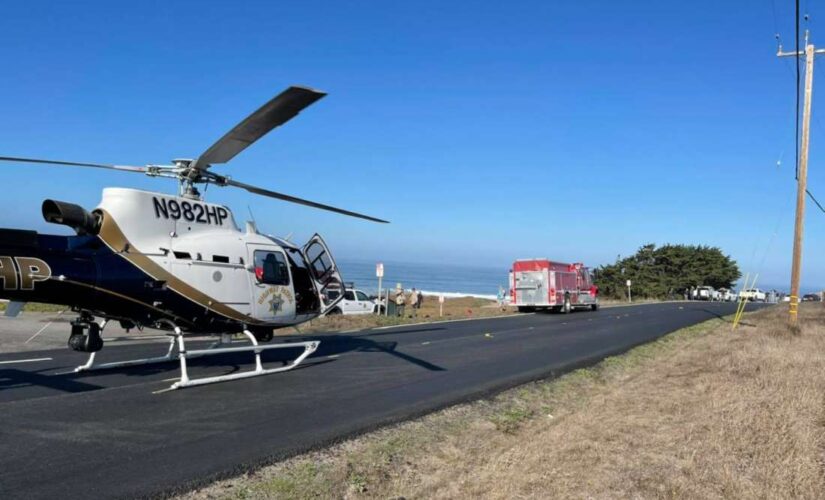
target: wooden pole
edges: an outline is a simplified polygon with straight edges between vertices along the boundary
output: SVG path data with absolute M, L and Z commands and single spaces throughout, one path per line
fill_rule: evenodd
M 802 128 L 802 135 L 800 149 L 800 163 L 799 167 L 793 253 L 789 310 L 789 324 L 795 327 L 798 323 L 798 307 L 800 291 L 800 281 L 802 261 L 802 251 L 804 228 L 805 201 L 807 190 L 807 172 L 809 141 L 809 137 L 814 61 L 814 46 L 807 43 L 805 48 L 806 64 L 803 115 Z

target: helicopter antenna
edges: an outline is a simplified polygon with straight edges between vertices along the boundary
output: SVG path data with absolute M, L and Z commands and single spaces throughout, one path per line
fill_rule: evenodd
M 248 211 L 251 219 L 253 223 L 257 226 L 257 223 L 254 215 L 251 209 L 251 205 L 247 205 Z

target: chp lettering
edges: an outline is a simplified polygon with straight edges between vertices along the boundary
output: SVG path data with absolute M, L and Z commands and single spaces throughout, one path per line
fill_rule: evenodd
M 183 219 L 189 222 L 193 222 L 207 224 L 222 225 L 224 220 L 229 217 L 229 212 L 225 208 L 206 205 L 193 201 L 189 201 L 167 200 L 163 198 L 153 197 L 154 210 L 157 218 L 171 219 L 178 220 Z
M 2 280 L 4 290 L 34 290 L 35 282 L 46 281 L 51 277 L 52 273 L 50 266 L 44 261 L 40 259 L 31 257 L 24 257 L 0 256 L 0 280 Z

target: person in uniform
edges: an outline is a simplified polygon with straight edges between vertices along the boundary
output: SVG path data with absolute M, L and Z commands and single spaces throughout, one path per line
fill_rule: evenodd
M 405 308 L 405 296 L 403 288 L 398 288 L 396 291 L 395 301 L 396 305 L 396 315 L 399 317 L 403 317 Z
M 419 306 L 418 303 L 419 301 L 418 294 L 415 288 L 412 288 L 409 299 L 409 303 L 411 307 L 411 317 L 417 317 L 417 310 Z

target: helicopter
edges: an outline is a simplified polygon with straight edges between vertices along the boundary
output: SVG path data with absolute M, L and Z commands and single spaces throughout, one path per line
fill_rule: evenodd
M 41 204 L 45 221 L 73 228 L 75 235 L 48 235 L 29 230 L 0 229 L 0 297 L 10 301 L 6 315 L 16 315 L 27 301 L 66 305 L 78 316 L 72 320 L 68 344 L 71 349 L 89 354 L 88 361 L 74 372 L 139 365 L 175 360 L 175 346 L 182 376 L 171 389 L 267 374 L 292 369 L 318 348 L 319 341 L 261 345 L 272 340 L 274 329 L 295 326 L 327 313 L 343 298 L 343 278 L 326 243 L 317 233 L 303 246 L 259 232 L 253 221 L 240 230 L 229 207 L 205 201 L 198 186 L 236 187 L 260 195 L 379 223 L 388 221 L 247 184 L 214 172 L 212 166 L 226 163 L 275 128 L 285 123 L 327 94 L 304 86 L 290 86 L 236 125 L 196 159 L 174 159 L 171 165 L 130 166 L 17 157 L 0 157 L 5 162 L 96 168 L 174 179 L 179 183 L 177 195 L 116 187 L 104 187 L 100 204 L 90 211 L 72 203 L 48 199 Z M 125 328 L 165 330 L 171 338 L 164 356 L 99 364 L 94 356 L 104 347 L 103 330 L 113 320 Z M 190 379 L 186 360 L 197 356 L 249 350 L 255 353 L 255 369 L 221 376 Z M 263 369 L 260 352 L 272 348 L 304 349 L 294 361 L 279 368 Z M 219 340 L 207 349 L 186 351 L 185 336 L 219 336 Z M 239 346 L 232 336 L 243 333 L 251 344 Z

